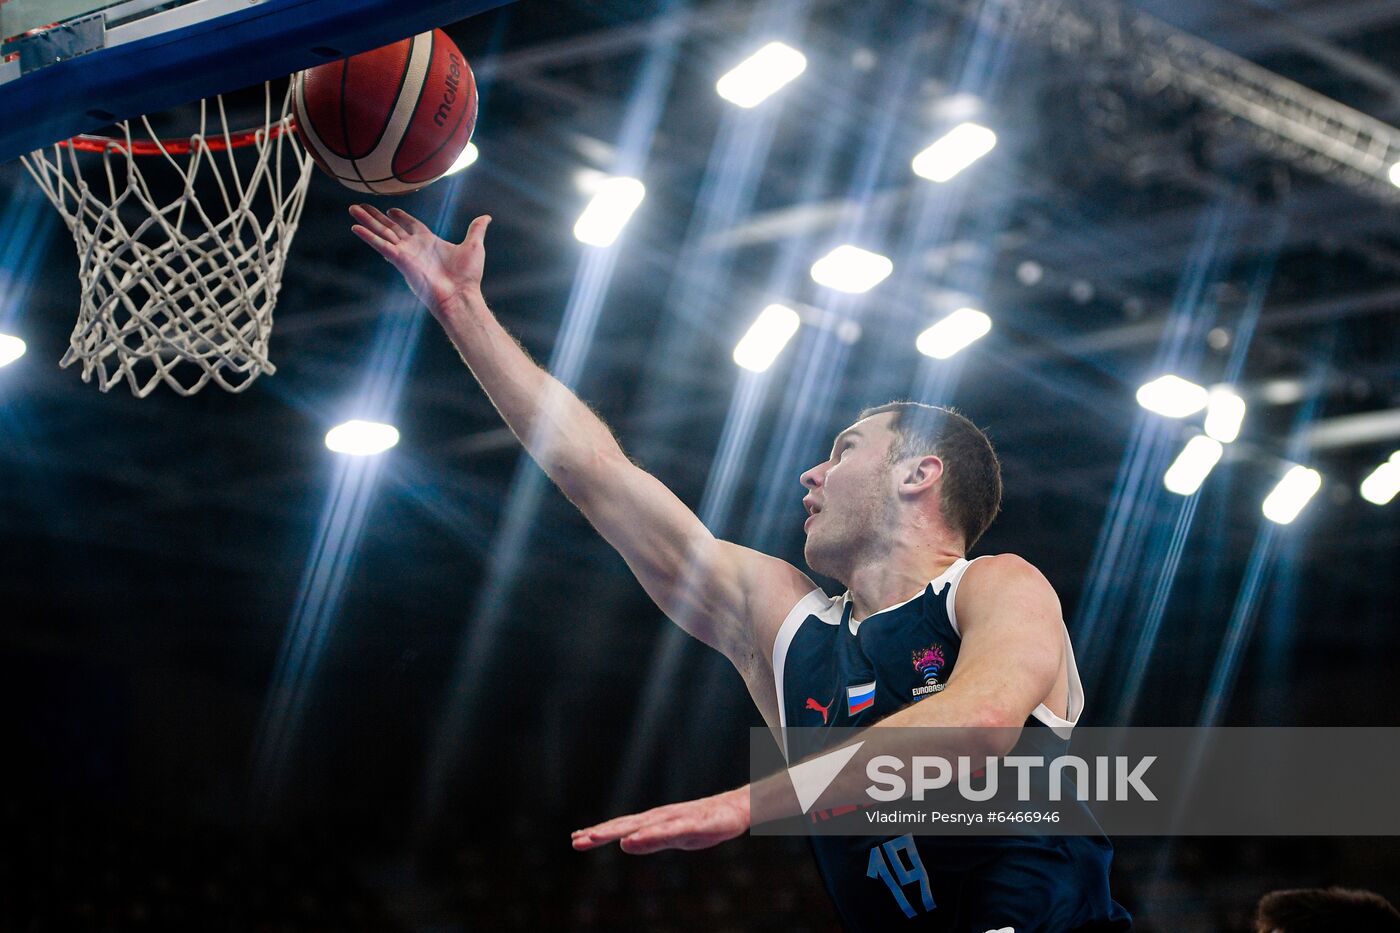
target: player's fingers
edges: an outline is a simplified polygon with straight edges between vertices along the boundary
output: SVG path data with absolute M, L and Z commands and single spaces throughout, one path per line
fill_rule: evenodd
M 486 230 L 492 219 L 490 215 L 483 215 L 474 219 L 468 229 L 464 242 L 468 244 L 484 244 L 484 239 Z
M 397 266 L 400 255 L 397 245 L 362 225 L 356 224 L 351 229 L 353 233 L 373 248 L 382 256 Z
M 607 845 L 611 844 L 616 839 L 612 838 L 596 838 L 586 834 L 584 835 L 575 835 L 571 840 L 571 846 L 576 851 L 587 851 Z
M 613 818 L 590 827 L 577 831 L 578 833 L 599 836 L 621 832 L 628 832 L 652 818 L 654 811 L 646 811 L 638 814 L 631 814 Z
M 625 853 L 636 855 L 644 855 L 674 848 L 684 848 L 693 827 L 686 821 L 672 820 L 663 823 L 647 826 L 621 839 L 619 845 Z
M 392 225 L 387 222 L 387 218 L 365 205 L 356 204 L 350 207 L 351 216 L 365 227 L 391 242 L 397 242 L 399 237 Z
M 583 829 L 575 831 L 572 837 L 576 840 L 583 838 L 590 840 L 594 844 L 601 844 L 613 841 L 631 833 L 651 820 L 650 812 L 620 817 Z
M 405 237 L 409 232 L 384 213 L 369 203 L 361 205 L 368 216 L 375 221 L 378 226 L 390 230 L 399 237 Z
M 399 208 L 391 208 L 388 214 L 389 218 L 410 234 L 414 235 L 427 230 L 427 227 L 409 213 Z

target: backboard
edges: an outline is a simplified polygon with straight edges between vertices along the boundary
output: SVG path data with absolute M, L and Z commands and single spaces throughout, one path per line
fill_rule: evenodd
M 502 5 L 509 0 L 0 0 L 0 163 L 80 133 L 93 132 L 116 121 L 155 112 L 283 76 L 334 59 L 351 55 Z

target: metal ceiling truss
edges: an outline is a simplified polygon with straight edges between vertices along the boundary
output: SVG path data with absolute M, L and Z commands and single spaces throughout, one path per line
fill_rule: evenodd
M 1390 167 L 1400 161 L 1400 130 L 1141 12 L 1107 0 L 976 0 L 963 6 L 992 23 L 1067 56 L 1091 57 L 1123 68 L 1147 94 L 1177 91 L 1221 114 L 1259 148 L 1295 166 L 1390 201 L 1400 201 L 1400 191 L 1389 179 Z

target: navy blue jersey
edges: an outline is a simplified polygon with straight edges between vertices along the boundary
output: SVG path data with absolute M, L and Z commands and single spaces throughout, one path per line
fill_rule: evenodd
M 1113 847 L 1104 836 L 815 836 L 810 839 L 821 875 L 846 928 L 855 931 L 917 930 L 956 933 L 1025 933 L 1131 929 L 1130 917 L 1110 896 L 1107 882 Z M 793 763 L 823 749 L 830 727 L 863 727 L 942 691 L 956 665 L 961 641 L 954 604 L 958 584 L 970 562 L 961 558 L 913 599 L 855 622 L 848 595 L 828 597 L 818 589 L 804 597 L 786 617 L 775 642 L 774 667 L 786 756 Z M 1024 737 L 1050 756 L 1067 751 L 1070 732 L 1083 706 L 1082 687 L 1066 633 L 1069 698 L 1066 720 L 1041 704 L 1027 721 Z

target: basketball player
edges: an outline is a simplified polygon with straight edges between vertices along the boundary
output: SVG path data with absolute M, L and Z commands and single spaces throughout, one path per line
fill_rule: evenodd
M 656 605 L 686 631 L 732 661 L 781 745 L 787 734 L 819 735 L 821 726 L 957 726 L 1044 729 L 1066 741 L 1084 700 L 1056 594 L 1038 570 L 1017 556 L 963 557 L 992 521 L 1001 500 L 1000 468 L 987 438 L 966 419 L 947 410 L 903 402 L 869 410 L 837 437 L 829 458 L 801 475 L 807 509 L 805 557 L 811 568 L 846 584 L 846 594 L 829 599 L 801 570 L 779 559 L 715 538 L 671 491 L 629 460 L 610 431 L 590 409 L 528 357 L 497 321 L 481 296 L 487 216 L 475 219 L 461 244 L 445 242 L 406 212 L 356 205 L 353 231 L 397 268 L 444 329 L 498 411 L 538 464 L 625 560 Z M 845 925 L 858 930 L 918 929 L 972 933 L 1128 929 L 1128 915 L 1110 898 L 1106 879 L 1112 849 L 1102 837 L 1020 837 L 956 840 L 905 837 L 868 840 L 813 837 L 819 867 Z M 630 853 L 706 847 L 740 835 L 749 828 L 749 789 L 740 790 L 613 820 L 573 834 L 577 850 L 617 841 Z M 876 871 L 876 854 L 897 859 L 892 870 Z M 787 748 L 793 763 L 807 750 Z

